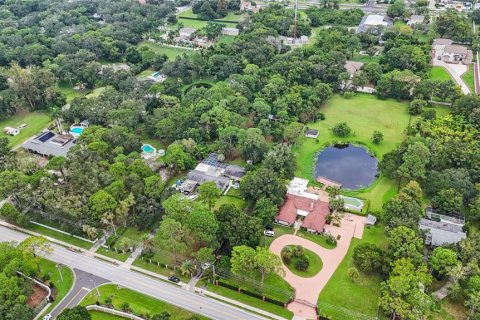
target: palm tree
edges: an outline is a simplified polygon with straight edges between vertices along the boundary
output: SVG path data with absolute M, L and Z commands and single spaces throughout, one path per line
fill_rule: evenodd
M 61 109 L 57 106 L 53 105 L 55 106 L 51 106 L 49 110 L 50 112 L 50 118 L 55 121 L 55 123 L 58 129 L 59 133 L 63 133 L 63 129 L 61 121 Z

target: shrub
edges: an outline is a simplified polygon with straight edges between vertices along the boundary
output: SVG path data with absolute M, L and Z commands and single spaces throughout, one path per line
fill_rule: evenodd
M 353 267 L 352 267 L 348 269 L 348 275 L 350 279 L 354 282 L 358 279 L 359 275 L 359 272 L 357 268 Z
M 293 255 L 298 258 L 299 257 L 300 257 L 304 256 L 305 252 L 303 247 L 301 245 L 297 245 L 297 247 L 296 245 L 293 251 Z
M 124 312 L 126 312 L 130 311 L 129 303 L 126 301 L 122 303 L 121 308 Z
M 300 271 L 305 271 L 308 269 L 309 265 L 309 261 L 307 257 L 305 256 L 303 256 L 299 258 L 295 264 L 295 268 Z
M 343 123 L 337 123 L 332 129 L 333 133 L 338 136 L 341 137 L 345 137 L 351 134 L 352 130 L 351 129 L 346 122 L 341 122 Z
M 289 264 L 294 253 L 291 247 L 287 246 L 288 247 L 284 247 L 281 252 L 281 257 L 285 264 Z
M 320 120 L 322 120 L 322 121 L 326 119 L 326 115 L 322 112 L 318 112 L 317 114 L 317 118 Z
M 362 271 L 367 273 L 373 271 L 380 270 L 382 263 L 382 259 L 383 253 L 381 249 L 377 245 L 370 243 L 362 243 L 355 247 L 353 256 L 354 262 L 357 268 Z
M 422 112 L 422 117 L 427 120 L 432 120 L 436 119 L 436 111 L 432 109 L 429 109 Z
M 110 296 L 105 299 L 105 304 L 110 305 L 112 304 L 112 297 Z
M 371 139 L 372 143 L 377 144 L 379 144 L 382 140 L 383 142 L 384 137 L 383 133 L 379 131 L 374 131 Z
M 417 115 L 421 114 L 424 108 L 425 107 L 427 106 L 427 102 L 424 100 L 419 99 L 415 99 L 413 100 L 412 100 L 409 106 L 408 110 L 411 115 Z
M 336 245 L 337 243 L 337 241 L 334 236 L 330 235 L 327 235 L 326 238 L 326 242 L 331 245 Z
M 346 91 L 348 92 L 345 92 L 343 96 L 344 96 L 345 99 L 350 99 L 354 97 L 355 95 L 355 93 L 351 91 Z

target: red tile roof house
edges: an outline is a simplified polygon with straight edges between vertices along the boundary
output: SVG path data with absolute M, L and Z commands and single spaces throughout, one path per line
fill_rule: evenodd
M 279 213 L 275 218 L 275 222 L 281 224 L 289 226 L 293 225 L 299 216 L 304 216 L 302 227 L 307 229 L 308 232 L 319 233 L 324 232 L 324 227 L 326 223 L 326 218 L 330 211 L 328 203 L 317 199 L 313 199 L 296 195 L 288 194 L 287 193 L 283 207 L 280 209 Z

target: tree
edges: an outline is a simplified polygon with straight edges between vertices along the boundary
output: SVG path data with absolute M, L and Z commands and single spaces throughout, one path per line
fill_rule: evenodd
M 380 144 L 381 141 L 383 141 L 384 137 L 383 133 L 379 131 L 374 131 L 372 135 L 371 141 L 375 144 Z
M 267 168 L 277 173 L 282 177 L 289 179 L 293 178 L 294 173 L 296 166 L 295 156 L 287 145 L 283 144 L 277 144 L 268 152 L 263 161 L 263 165 Z
M 39 261 L 42 255 L 49 255 L 53 253 L 53 249 L 47 239 L 41 236 L 31 236 L 23 241 L 19 246 L 20 250 L 24 253 L 24 255 L 33 259 L 37 266 L 38 272 L 41 272 L 40 267 Z
M 419 99 L 415 99 L 411 101 L 409 105 L 409 113 L 412 115 L 418 115 L 422 113 L 424 108 L 427 106 L 427 102 L 425 100 Z
M 195 253 L 196 262 L 197 261 L 200 265 L 205 264 L 213 264 L 215 261 L 215 257 L 213 249 L 208 247 L 204 247 L 200 249 Z
M 424 179 L 426 172 L 426 166 L 430 161 L 430 152 L 428 148 L 421 142 L 415 142 L 412 144 L 408 145 L 407 149 L 402 158 L 403 162 L 398 169 L 398 173 L 400 177 L 402 177 L 413 180 L 420 179 Z
M 425 315 L 430 309 L 432 301 L 429 295 L 423 290 L 431 284 L 431 277 L 428 273 L 426 267 L 423 263 L 416 268 L 411 259 L 406 258 L 402 258 L 395 261 L 392 266 L 392 270 L 387 281 L 382 283 L 381 294 L 379 305 L 385 312 L 394 316 L 397 315 L 401 318 L 410 320 L 423 319 Z
M 446 214 L 455 214 L 461 211 L 463 204 L 463 196 L 458 192 L 451 188 L 449 189 L 443 189 L 438 192 L 432 199 L 432 207 L 436 209 L 439 213 Z
M 90 209 L 91 215 L 94 220 L 98 221 L 102 219 L 111 226 L 116 235 L 116 226 L 115 228 L 116 218 L 115 211 L 118 205 L 114 197 L 105 190 L 101 189 L 96 192 L 89 198 L 88 202 Z
M 395 18 L 403 17 L 405 15 L 406 11 L 406 7 L 404 2 L 400 0 L 396 0 L 388 7 L 387 11 L 387 15 L 390 17 Z
M 8 222 L 20 225 L 27 225 L 29 220 L 28 217 L 21 213 L 11 204 L 7 202 L 0 209 L 0 217 L 2 217 Z
M 263 227 L 261 219 L 255 216 L 251 216 L 240 210 L 234 205 L 222 205 L 216 213 L 219 224 L 218 232 L 218 236 L 221 241 L 226 240 L 228 243 L 229 247 L 244 245 L 247 245 L 253 247 L 258 244 L 263 232 Z
M 440 247 L 436 247 L 433 251 L 432 255 L 429 259 L 429 262 L 433 269 L 441 276 L 446 274 L 450 268 L 454 267 L 458 262 L 458 258 L 456 252 L 450 249 Z
M 5 137 L 0 137 L 0 171 L 6 170 L 13 166 L 15 158 L 16 153 L 12 151 L 9 145 L 9 139 Z
M 170 218 L 168 218 L 163 220 L 155 236 L 155 242 L 159 248 L 164 248 L 172 253 L 174 266 L 176 266 L 178 262 L 178 255 L 186 252 L 188 248 L 188 233 L 184 226 L 181 223 Z
M 255 250 L 247 246 L 243 245 L 241 246 L 237 246 L 233 248 L 231 262 L 231 269 L 233 273 L 242 274 L 251 274 L 252 272 L 258 272 L 261 277 L 261 286 L 263 287 L 265 276 L 272 274 L 282 275 L 283 272 L 281 259 L 276 255 L 269 251 L 269 249 L 264 247 L 259 247 Z
M 248 172 L 243 178 L 240 184 L 240 190 L 242 194 L 246 199 L 255 203 L 255 202 L 261 198 L 270 199 L 275 205 L 279 205 L 283 203 L 283 198 L 286 192 L 286 186 L 284 181 L 280 179 L 276 173 L 269 169 L 265 168 L 261 168 L 257 170 Z
M 169 320 L 171 317 L 170 313 L 166 311 L 164 311 L 159 314 L 156 314 L 152 316 L 151 320 Z
M 75 307 L 70 309 L 66 309 L 60 314 L 59 315 L 57 319 L 60 320 L 89 320 L 91 319 L 91 315 L 88 311 L 84 306 L 77 306 Z
M 260 130 L 256 128 L 248 128 L 245 133 L 240 136 L 240 140 L 239 142 L 244 158 L 250 160 L 254 163 L 258 162 L 262 160 L 264 155 L 268 148 L 268 146 Z
M 353 267 L 352 267 L 348 269 L 348 276 L 352 282 L 356 282 L 358 280 L 359 276 L 359 272 L 357 268 Z
M 343 123 L 339 123 L 335 124 L 333 128 L 332 127 L 332 132 L 336 135 L 340 137 L 346 137 L 351 134 L 352 130 L 351 129 L 346 122 L 341 122 Z
M 374 271 L 379 271 L 382 265 L 383 261 L 383 252 L 377 245 L 370 243 L 361 243 L 355 247 L 353 256 L 354 262 L 357 267 L 360 271 L 368 273 Z
M 415 234 L 415 231 L 407 227 L 400 226 L 395 228 L 388 231 L 387 246 L 387 262 L 393 263 L 397 260 L 403 258 L 408 258 L 410 262 L 417 266 L 423 264 L 423 239 Z
M 265 225 L 272 222 L 274 217 L 278 214 L 278 207 L 273 203 L 271 199 L 266 198 L 262 197 L 256 202 L 254 212 L 253 210 L 253 215 L 261 220 L 263 225 Z
M 288 145 L 292 145 L 298 142 L 303 136 L 304 126 L 305 128 L 304 124 L 297 122 L 292 122 L 286 126 L 284 132 L 284 140 Z
M 216 236 L 218 228 L 218 223 L 215 216 L 211 211 L 204 208 L 199 208 L 192 211 L 192 212 L 185 222 L 185 226 L 189 229 L 195 241 L 201 245 L 214 246 L 216 240 Z
M 193 166 L 194 161 L 193 160 L 188 153 L 185 152 L 181 144 L 173 143 L 168 146 L 166 151 L 165 162 L 168 165 L 176 172 L 184 171 L 184 170 Z
M 221 193 L 221 191 L 217 186 L 215 182 L 211 181 L 204 183 L 200 185 L 198 189 L 199 195 L 199 200 L 204 202 L 208 204 L 209 209 L 212 209 L 212 207 L 219 198 Z

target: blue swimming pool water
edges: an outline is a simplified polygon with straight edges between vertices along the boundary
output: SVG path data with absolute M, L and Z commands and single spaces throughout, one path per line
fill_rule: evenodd
M 81 135 L 83 133 L 84 129 L 83 127 L 74 127 L 70 129 L 70 132 L 74 134 Z
M 161 73 L 159 72 L 155 72 L 152 76 L 152 77 L 157 78 L 161 76 Z
M 351 145 L 345 146 L 333 146 L 325 148 L 318 156 L 315 171 L 315 178 L 322 176 L 342 184 L 342 188 L 351 189 L 356 189 L 369 186 L 374 181 L 377 174 L 377 167 L 378 161 L 375 157 L 371 156 L 365 148 Z
M 152 146 L 148 145 L 143 145 L 142 147 L 142 151 L 146 153 L 151 153 L 155 151 L 155 150 Z

